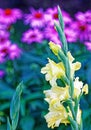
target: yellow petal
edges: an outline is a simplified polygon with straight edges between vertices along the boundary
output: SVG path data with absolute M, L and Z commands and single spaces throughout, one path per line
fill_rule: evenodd
M 62 62 L 58 63 L 56 63 L 52 60 L 48 58 L 49 63 L 47 64 L 46 65 L 46 66 L 41 69 L 41 73 L 46 74 L 45 78 L 46 78 L 47 81 L 50 81 L 55 78 L 55 79 L 60 78 L 60 77 L 65 75 L 65 70 L 64 66 Z
M 86 93 L 85 94 L 85 95 L 88 94 L 88 85 L 86 83 L 83 87 L 82 92 Z
M 61 48 L 61 46 L 57 44 L 53 43 L 55 42 L 50 41 L 49 44 L 50 48 L 55 55 L 58 55 L 58 52 Z
M 82 110 L 81 112 L 80 108 L 78 108 L 77 117 L 77 121 L 80 126 L 81 123 L 81 118 Z
M 83 82 L 81 81 L 79 81 L 79 77 L 76 77 L 74 83 L 74 98 L 78 98 L 81 93 L 81 91 L 83 87 Z
M 74 60 L 74 58 L 71 54 L 69 50 L 67 54 L 70 61 L 71 62 L 75 61 Z
M 75 62 L 77 63 L 73 63 L 74 67 L 74 69 L 75 71 L 80 69 L 81 67 L 81 63 L 79 62 Z

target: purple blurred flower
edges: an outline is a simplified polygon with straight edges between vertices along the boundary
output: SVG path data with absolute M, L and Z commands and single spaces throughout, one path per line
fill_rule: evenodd
M 0 30 L 0 45 L 4 43 L 9 40 L 9 32 L 2 30 Z
M 76 22 L 75 21 L 73 25 L 72 23 L 72 27 L 74 28 L 74 30 L 78 32 L 78 38 L 81 42 L 85 43 L 83 42 L 88 41 L 91 39 L 89 36 L 91 36 L 90 34 L 91 32 L 91 12 L 89 11 L 88 11 L 84 13 L 80 12 L 78 12 L 75 16 L 75 17 L 77 21 Z
M 55 26 L 47 26 L 49 27 L 45 28 L 44 34 L 45 32 L 45 38 L 48 39 L 48 40 L 61 45 L 61 42 L 60 42 L 58 34 L 55 28 L 53 27 Z
M 17 20 L 22 18 L 22 14 L 21 10 L 17 9 L 12 9 L 9 8 L 5 9 L 0 9 L 0 23 L 7 24 L 11 24 L 16 22 Z
M 8 55 L 10 46 L 10 42 L 8 40 L 7 42 L 1 45 L 0 46 L 0 62 L 4 62 L 6 58 Z
M 81 12 L 77 12 L 75 15 L 76 20 L 82 22 L 86 22 L 85 13 Z
M 26 14 L 25 17 L 25 24 L 30 24 L 30 26 L 35 27 L 44 27 L 45 21 L 45 15 L 43 9 L 36 10 L 32 8 L 30 10 L 30 14 Z
M 87 23 L 91 24 L 91 10 L 89 10 L 85 12 L 85 16 L 86 20 Z
M 43 39 L 43 33 L 39 30 L 35 28 L 36 29 L 30 29 L 23 33 L 23 36 L 21 40 L 26 43 L 29 44 L 34 43 L 32 42 L 37 42 L 41 43 Z
M 5 61 L 7 58 L 12 59 L 13 59 L 20 56 L 21 51 L 16 44 L 12 44 L 10 43 L 12 42 L 9 41 L 5 42 L 5 43 L 0 45 L 0 61 L 1 63 Z
M 77 21 L 73 23 L 72 22 L 71 26 L 74 31 L 77 32 L 77 39 L 82 42 L 83 42 L 87 40 L 88 40 L 89 24 L 88 26 L 88 24 L 84 22 Z
M 90 42 L 88 41 L 87 41 L 83 44 L 85 44 L 88 50 L 91 50 L 91 40 Z
M 69 43 L 72 42 L 76 42 L 77 40 L 77 32 L 71 28 L 70 27 L 66 27 L 64 31 L 65 31 L 65 33 L 67 40 Z
M 5 74 L 6 73 L 2 70 L 0 70 L 0 78 L 2 78 Z
M 56 7 L 52 8 L 48 8 L 45 13 L 46 18 L 46 22 L 47 22 L 49 26 L 54 26 L 54 21 L 57 22 L 58 22 L 58 12 Z
M 12 44 L 10 47 L 9 52 L 10 50 L 9 55 L 10 59 L 12 59 L 12 60 L 20 56 L 21 52 L 21 50 L 16 44 Z
M 70 16 L 66 11 L 62 10 L 63 19 L 64 21 L 65 27 L 69 27 L 73 21 L 73 20 Z

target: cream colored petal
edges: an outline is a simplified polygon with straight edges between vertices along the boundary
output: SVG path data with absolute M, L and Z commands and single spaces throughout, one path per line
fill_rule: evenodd
M 49 44 L 50 48 L 55 55 L 58 55 L 58 52 L 61 48 L 61 46 L 54 43 L 55 42 L 50 41 Z
M 71 54 L 69 50 L 67 54 L 70 61 L 71 62 L 75 61 L 74 60 L 74 58 Z
M 89 85 L 85 84 L 82 89 L 82 92 L 86 94 L 88 94 L 88 86 Z
M 74 71 L 79 70 L 81 67 L 81 63 L 79 62 L 75 62 L 77 63 L 73 63 L 74 69 Z

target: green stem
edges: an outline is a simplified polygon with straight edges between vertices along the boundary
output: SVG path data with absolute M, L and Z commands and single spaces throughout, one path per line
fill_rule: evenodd
M 71 123 L 72 130 L 79 130 L 77 122 L 73 120 L 69 115 L 68 118 L 68 119 Z

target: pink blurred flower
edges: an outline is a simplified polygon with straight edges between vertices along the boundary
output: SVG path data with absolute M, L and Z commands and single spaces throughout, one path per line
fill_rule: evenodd
M 7 56 L 8 56 L 9 53 L 10 43 L 8 40 L 7 42 L 1 45 L 0 46 L 0 62 L 4 62 L 5 61 Z
M 71 17 L 66 11 L 62 10 L 63 19 L 64 21 L 65 27 L 68 26 L 66 27 L 70 26 L 73 21 L 73 19 Z
M 91 24 L 91 10 L 89 10 L 85 12 L 85 16 L 86 20 L 87 23 Z
M 69 27 L 67 28 L 66 26 L 65 30 L 65 34 L 68 42 L 76 42 L 77 40 L 77 35 L 78 33 L 76 31 Z
M 61 42 L 60 42 L 58 34 L 55 28 L 53 27 L 55 26 L 47 26 L 49 27 L 45 28 L 44 34 L 45 32 L 45 38 L 49 40 L 50 41 L 52 41 L 56 43 L 61 45 Z
M 5 74 L 6 73 L 2 70 L 0 70 L 0 78 L 2 78 Z
M 5 42 L 5 43 L 0 45 L 0 62 L 2 63 L 3 62 L 8 58 L 9 59 L 13 59 L 20 56 L 21 51 L 16 44 L 12 44 L 10 43 L 12 42 L 9 41 Z
M 21 40 L 24 42 L 28 43 L 29 44 L 34 43 L 32 42 L 37 42 L 41 43 L 43 39 L 43 33 L 37 29 L 36 28 L 34 29 L 30 29 L 23 33 L 23 36 Z
M 85 13 L 79 12 L 75 15 L 76 21 L 76 23 L 75 21 L 73 25 L 72 23 L 72 27 L 74 28 L 74 30 L 78 32 L 78 39 L 82 42 L 88 41 L 91 40 L 90 36 L 91 38 L 91 11 L 86 11 Z
M 77 12 L 75 15 L 76 20 L 80 21 L 81 22 L 86 22 L 85 13 L 81 12 Z
M 49 24 L 47 25 L 54 26 L 54 21 L 57 22 L 58 22 L 58 12 L 56 7 L 52 8 L 48 8 L 45 13 L 47 23 Z
M 10 50 L 9 55 L 10 59 L 12 59 L 12 60 L 20 56 L 21 52 L 21 50 L 16 44 L 12 44 L 10 47 L 9 52 Z
M 88 24 L 84 22 L 77 21 L 73 23 L 72 22 L 71 26 L 74 31 L 77 32 L 77 39 L 82 42 L 83 42 L 87 40 L 88 40 L 89 24 L 88 26 Z
M 0 9 L 0 23 L 9 24 L 15 23 L 18 19 L 21 19 L 22 15 L 22 14 L 21 10 L 17 9 L 12 9 L 9 8 L 5 9 Z
M 48 8 L 45 13 L 46 19 L 46 20 L 48 23 L 48 25 L 53 26 L 54 26 L 54 21 L 57 22 L 58 22 L 58 12 L 57 7 L 53 7 L 55 8 Z M 72 19 L 68 13 L 62 10 L 63 19 L 66 27 L 67 26 L 72 22 Z
M 4 43 L 9 40 L 9 32 L 2 30 L 0 30 L 0 45 Z
M 45 21 L 45 15 L 43 9 L 36 10 L 32 8 L 30 10 L 30 14 L 26 14 L 25 17 L 25 24 L 30 24 L 30 26 L 35 27 L 44 27 Z
M 76 13 L 75 17 L 78 21 L 82 22 L 89 23 L 91 24 L 91 10 L 87 10 L 89 11 L 83 12 L 85 13 L 81 12 Z
M 87 41 L 83 44 L 85 44 L 88 50 L 91 50 L 91 41 Z

